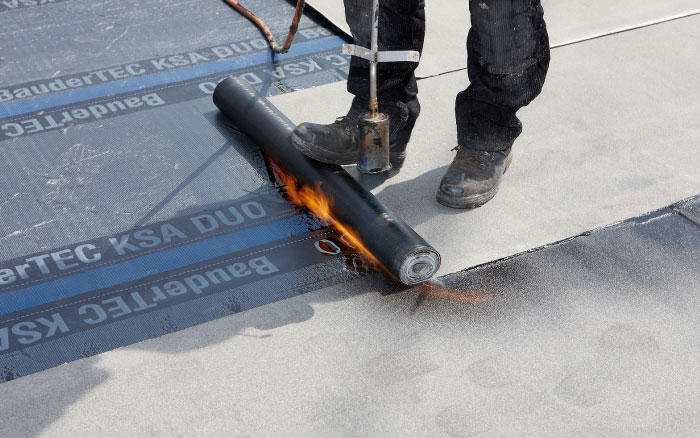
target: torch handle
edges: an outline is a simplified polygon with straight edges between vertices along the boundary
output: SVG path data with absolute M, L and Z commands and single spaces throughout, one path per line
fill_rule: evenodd
M 370 101 L 369 108 L 370 118 L 376 118 L 378 111 L 377 88 L 377 68 L 378 60 L 376 59 L 370 61 Z M 371 37 L 370 50 L 376 54 L 378 53 L 378 38 L 379 16 L 379 0 L 373 0 Z

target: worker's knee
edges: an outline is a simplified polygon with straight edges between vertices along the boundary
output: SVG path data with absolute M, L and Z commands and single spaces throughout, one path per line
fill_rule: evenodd
M 364 45 L 366 46 L 370 40 L 371 30 L 371 22 L 372 0 L 344 0 L 346 20 L 354 39 L 355 44 Z
M 477 56 L 479 64 L 493 74 L 506 74 L 518 72 L 548 57 L 548 38 L 541 5 L 539 0 L 470 0 L 470 7 L 472 26 L 468 41 L 470 56 Z
M 380 7 L 379 22 L 379 41 L 380 47 L 388 47 L 388 50 L 421 50 L 425 25 L 424 0 L 383 0 L 378 3 Z M 373 0 L 344 0 L 346 20 L 350 28 L 355 44 L 366 47 L 370 45 L 372 22 L 371 11 L 372 13 Z M 417 43 L 421 47 L 414 47 Z

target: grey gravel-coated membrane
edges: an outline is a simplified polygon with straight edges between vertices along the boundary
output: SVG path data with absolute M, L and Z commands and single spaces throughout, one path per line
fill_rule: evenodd
M 0 63 L 0 382 L 9 381 L 47 368 L 358 277 L 366 271 L 365 262 L 320 223 L 287 205 L 271 186 L 269 175 L 256 148 L 225 126 L 210 101 L 217 80 L 231 74 L 242 77 L 269 96 L 344 79 L 348 70 L 336 31 L 308 16 L 302 21 L 295 45 L 297 52 L 273 60 L 255 29 L 219 2 L 146 0 L 28 2 L 0 1 L 0 35 L 4 41 Z M 699 199 L 693 198 L 647 216 L 588 233 L 560 243 L 442 278 L 442 284 L 480 308 L 477 313 L 455 309 L 431 289 L 414 288 L 392 299 L 409 303 L 414 314 L 434 312 L 433 327 L 455 326 L 453 337 L 461 346 L 479 343 L 479 352 L 491 351 L 497 357 L 464 366 L 480 388 L 518 387 L 507 371 L 527 367 L 527 384 L 540 388 L 552 378 L 540 376 L 554 360 L 545 356 L 552 339 L 581 355 L 580 368 L 561 378 L 552 391 L 559 403 L 553 408 L 544 401 L 505 396 L 515 407 L 542 408 L 540 419 L 566 405 L 578 410 L 601 407 L 599 416 L 610 414 L 609 406 L 634 405 L 649 422 L 663 414 L 676 435 L 692 435 L 695 410 L 679 421 L 658 408 L 672 400 L 693 400 L 697 392 L 697 290 Z M 470 389 L 468 403 L 460 402 L 437 417 L 438 427 L 456 436 L 506 428 L 502 420 L 508 409 L 491 410 L 488 396 Z M 288 25 L 292 6 L 279 0 L 255 1 L 255 10 L 280 36 Z M 511 362 L 496 355 L 515 345 L 544 354 L 522 364 L 514 347 Z M 383 335 L 421 332 L 424 328 L 403 321 Z M 380 275 L 366 277 L 374 290 L 391 291 L 395 288 Z M 375 362 L 385 378 L 401 378 L 402 369 Z M 384 314 L 363 310 L 372 323 L 390 323 Z M 572 425 L 559 420 L 553 422 L 569 437 Z M 600 429 L 591 433 L 612 436 L 616 431 Z M 38 403 L 15 408 L 29 413 Z M 343 292 L 365 283 L 353 281 Z M 444 338 L 430 346 L 450 345 Z M 403 373 L 411 375 L 415 361 Z M 354 385 L 348 394 L 361 394 Z M 443 305 L 449 312 L 433 311 Z M 344 419 L 349 410 L 341 404 Z
M 294 46 L 288 55 L 273 56 L 258 30 L 223 2 L 130 1 L 92 2 L 86 0 L 26 1 L 0 1 L 0 36 L 5 43 L 0 59 L 0 278 L 0 383 L 74 360 L 357 277 L 367 271 L 364 261 L 323 223 L 285 202 L 257 149 L 245 137 L 227 128 L 210 99 L 217 82 L 233 74 L 269 96 L 346 79 L 349 58 L 340 52 L 346 37 L 309 9 L 300 24 Z M 277 34 L 286 34 L 294 6 L 280 0 L 255 1 L 255 10 Z

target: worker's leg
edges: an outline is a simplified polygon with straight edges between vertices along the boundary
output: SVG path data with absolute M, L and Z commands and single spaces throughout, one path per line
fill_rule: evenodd
M 418 91 L 414 72 L 417 67 L 417 63 L 400 62 L 402 63 L 379 63 L 378 68 L 377 93 L 381 111 L 389 115 L 392 134 L 392 143 L 407 143 L 412 129 L 420 111 L 417 95 Z M 379 29 L 379 50 L 410 50 L 422 52 L 425 28 L 424 0 L 380 0 Z M 353 34 L 354 44 L 370 48 L 372 0 L 344 0 L 347 21 Z M 369 94 L 369 62 L 360 58 L 352 57 L 347 86 L 348 91 L 356 96 L 353 103 L 353 111 L 367 113 Z
M 438 200 L 445 205 L 460 208 L 470 208 L 479 206 L 491 199 L 497 191 L 502 176 L 510 162 L 510 148 L 523 129 L 516 115 L 517 111 L 531 102 L 542 90 L 549 63 L 549 41 L 540 0 L 470 0 L 470 8 L 472 25 L 468 37 L 468 72 L 470 83 L 467 89 L 459 93 L 456 99 L 456 118 L 459 150 L 455 159 L 440 185 Z
M 365 60 L 352 57 L 347 87 L 355 97 L 347 116 L 330 125 L 306 123 L 299 125 L 292 136 L 292 142 L 296 148 L 309 156 L 318 160 L 335 164 L 350 164 L 356 162 L 359 156 L 359 132 L 356 121 L 369 110 L 369 63 Z M 377 91 L 379 103 L 379 111 L 388 115 L 390 119 L 390 138 L 392 166 L 397 170 L 403 163 L 406 147 L 420 110 L 417 95 L 418 90 L 414 73 L 417 63 L 382 63 L 378 65 Z M 379 29 L 379 50 L 422 50 L 425 30 L 424 0 L 380 0 Z M 347 20 L 353 34 L 354 44 L 370 48 L 372 0 L 344 0 Z
M 529 104 L 542 90 L 549 63 L 549 42 L 540 0 L 469 0 L 472 24 L 468 37 L 468 72 L 470 84 L 467 89 L 458 94 L 456 101 L 456 117 L 458 132 L 458 144 L 472 149 L 495 151 L 509 149 L 521 131 L 522 126 L 515 112 Z

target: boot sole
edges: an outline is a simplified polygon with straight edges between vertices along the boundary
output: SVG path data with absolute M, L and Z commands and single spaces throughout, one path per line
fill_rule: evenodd
M 448 195 L 439 190 L 438 191 L 436 198 L 439 203 L 444 206 L 457 209 L 474 209 L 482 206 L 493 198 L 496 194 L 500 186 L 500 180 L 499 183 L 495 185 L 488 192 L 473 196 L 467 197 L 456 197 Z M 506 159 L 503 172 L 503 176 L 508 169 L 512 161 L 512 152 Z
M 290 140 L 295 149 L 302 153 L 306 156 L 313 159 L 327 164 L 342 165 L 348 165 L 357 164 L 359 158 L 359 154 L 340 154 L 307 147 L 308 143 L 302 140 L 294 131 L 291 135 Z M 397 171 L 401 169 L 406 157 L 406 151 L 396 153 L 390 151 L 390 161 L 392 165 L 392 170 Z

